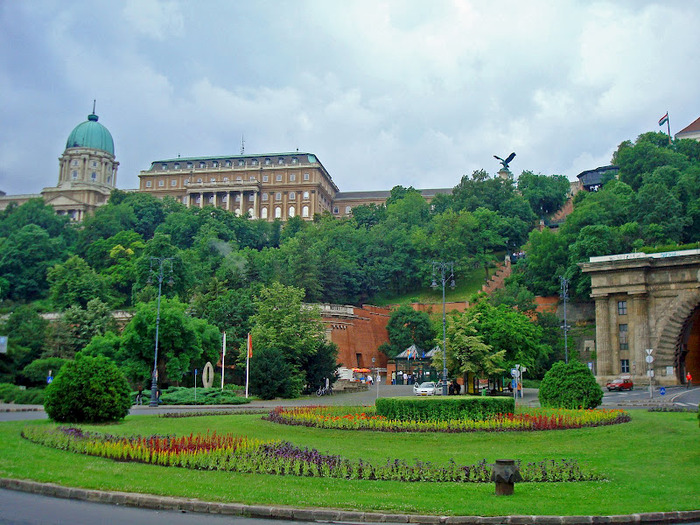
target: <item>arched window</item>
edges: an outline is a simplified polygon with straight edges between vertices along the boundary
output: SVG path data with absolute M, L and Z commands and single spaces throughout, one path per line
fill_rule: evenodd
M 268 217 L 268 209 L 266 208 L 262 208 L 261 211 L 261 218 L 263 219 L 267 219 Z
M 292 218 L 293 217 L 295 216 L 295 207 L 290 205 L 288 213 L 288 217 Z
M 254 210 L 253 208 L 249 208 L 248 213 L 248 217 L 250 218 L 254 218 L 255 214 Z
M 281 206 L 280 208 L 279 206 L 275 208 L 275 218 L 281 218 Z
M 302 217 L 307 218 L 309 217 L 309 207 L 307 206 L 303 206 L 302 211 Z

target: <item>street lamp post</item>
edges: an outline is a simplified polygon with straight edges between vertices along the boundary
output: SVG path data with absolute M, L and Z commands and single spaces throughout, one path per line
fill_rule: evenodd
M 560 295 L 563 300 L 564 304 L 564 320 L 562 328 L 564 332 L 565 352 L 565 363 L 569 364 L 568 363 L 568 333 L 569 327 L 567 323 L 567 310 L 568 288 L 569 282 L 563 275 L 560 279 L 561 283 L 561 293 Z
M 173 270 L 172 258 L 168 257 L 166 258 L 150 257 L 150 268 L 149 283 L 151 282 L 154 275 L 158 282 L 157 311 L 155 340 L 154 365 L 152 375 L 151 393 L 149 407 L 157 407 L 159 401 L 157 395 L 157 383 L 158 379 L 157 374 L 158 349 L 160 314 L 160 308 L 162 285 L 166 272 L 170 274 L 170 278 L 167 284 L 173 284 L 172 274 Z
M 451 288 L 454 289 L 455 285 L 453 266 L 454 266 L 454 262 L 445 262 L 433 261 L 432 264 L 433 273 L 432 288 L 437 288 L 436 275 L 439 274 L 442 287 L 442 298 L 443 344 L 443 390 L 442 394 L 446 396 L 448 393 L 447 378 L 446 355 L 446 323 L 445 300 L 445 285 L 449 279 Z

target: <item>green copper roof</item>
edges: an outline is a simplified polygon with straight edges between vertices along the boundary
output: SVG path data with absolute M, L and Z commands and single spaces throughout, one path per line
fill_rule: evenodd
M 109 131 L 102 124 L 98 123 L 98 116 L 93 113 L 88 116 L 88 120 L 75 127 L 69 136 L 66 145 L 66 149 L 81 147 L 102 150 L 114 155 L 114 144 L 113 139 Z

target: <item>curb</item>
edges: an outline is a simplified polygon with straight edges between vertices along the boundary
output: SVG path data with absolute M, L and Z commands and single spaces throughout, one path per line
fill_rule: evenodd
M 0 478 L 0 488 L 38 494 L 53 497 L 158 510 L 172 510 L 184 512 L 216 514 L 260 518 L 305 521 L 383 523 L 406 523 L 428 525 L 494 525 L 499 524 L 540 525 L 619 524 L 625 523 L 664 524 L 700 521 L 700 510 L 646 513 L 623 515 L 593 516 L 550 516 L 524 515 L 502 516 L 441 516 L 381 513 L 315 508 L 306 508 L 210 502 L 192 499 L 123 492 L 94 490 L 68 487 L 47 483 L 7 478 Z

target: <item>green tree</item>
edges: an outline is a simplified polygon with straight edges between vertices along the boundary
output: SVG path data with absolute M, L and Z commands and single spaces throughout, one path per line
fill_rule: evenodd
M 546 373 L 539 390 L 539 399 L 542 407 L 557 407 L 571 409 L 593 409 L 601 404 L 603 397 L 603 392 L 592 373 L 587 366 L 573 359 L 567 364 L 561 361 L 557 363 Z
M 390 347 L 384 347 L 381 349 L 387 353 L 388 357 L 392 358 L 414 344 L 419 348 L 423 350 L 430 350 L 434 345 L 436 335 L 428 313 L 420 312 L 415 310 L 409 306 L 404 305 L 393 311 L 387 325 L 387 330 L 390 343 Z
M 538 216 L 542 218 L 555 212 L 561 208 L 566 201 L 570 188 L 570 184 L 566 176 L 560 175 L 547 176 L 539 174 L 535 174 L 529 171 L 524 171 L 518 179 L 517 185 L 518 189 L 525 199 L 529 202 L 532 209 Z
M 50 296 L 53 303 L 57 308 L 64 309 L 74 305 L 84 309 L 91 299 L 97 298 L 103 301 L 108 301 L 108 293 L 106 284 L 103 278 L 96 273 L 83 259 L 76 255 L 71 257 L 63 263 L 56 265 L 49 269 L 47 277 L 50 287 Z
M 504 371 L 505 349 L 495 350 L 488 344 L 484 343 L 482 337 L 477 333 L 476 324 L 479 315 L 473 316 L 463 312 L 449 316 L 449 323 L 447 329 L 447 359 L 450 372 L 462 374 L 466 385 L 468 380 L 468 374 L 472 373 L 480 377 L 489 377 Z M 439 369 L 442 365 L 442 352 L 437 352 L 433 360 L 434 366 Z
M 37 225 L 29 224 L 12 233 L 4 242 L 0 242 L 0 276 L 12 285 L 5 290 L 7 299 L 29 301 L 43 297 L 48 289 L 47 274 L 48 269 L 61 261 L 65 255 L 61 238 L 51 238 L 48 232 Z
M 6 354 L 0 354 L 0 382 L 27 384 L 26 378 L 18 373 L 40 356 L 46 343 L 46 337 L 48 322 L 40 316 L 35 306 L 30 304 L 16 306 L 1 326 L 2 333 L 8 335 L 8 349 Z
M 303 290 L 274 283 L 261 289 L 256 300 L 256 313 L 252 319 L 253 326 L 252 335 L 255 348 L 280 355 L 287 365 L 286 375 L 288 386 L 285 395 L 296 398 L 307 381 L 305 372 L 302 367 L 319 349 L 325 340 L 325 328 L 321 320 L 320 313 L 317 307 L 303 305 L 302 301 L 304 294 Z
M 175 384 L 179 385 L 185 375 L 195 368 L 201 369 L 207 361 L 217 362 L 221 344 L 221 338 L 217 328 L 200 319 L 193 318 L 186 313 L 187 305 L 173 299 L 161 298 L 158 350 L 158 371 L 159 385 Z M 138 382 L 146 381 L 152 374 L 155 350 L 156 310 L 156 300 L 150 303 L 137 305 L 135 314 L 123 331 L 116 361 L 132 381 Z

